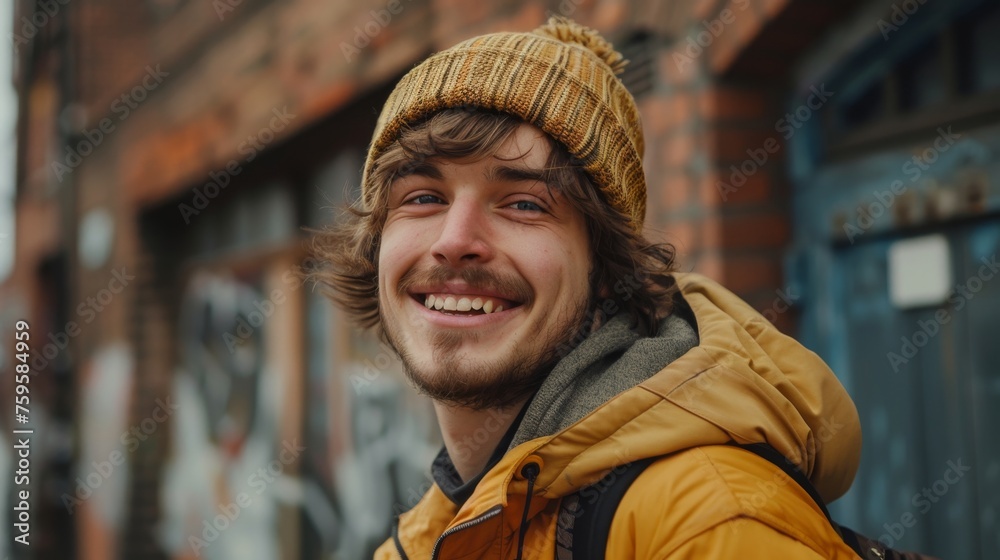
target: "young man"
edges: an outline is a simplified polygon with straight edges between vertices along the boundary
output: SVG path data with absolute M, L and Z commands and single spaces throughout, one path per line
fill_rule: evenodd
M 642 234 L 645 205 L 642 132 L 635 102 L 615 75 L 625 62 L 596 32 L 555 17 L 532 33 L 499 33 L 471 39 L 427 59 L 401 79 L 380 116 L 366 163 L 360 204 L 349 220 L 317 237 L 316 249 L 327 265 L 319 274 L 336 302 L 393 345 L 414 385 L 433 400 L 445 446 L 431 467 L 436 484 L 412 510 L 400 516 L 392 537 L 377 551 L 376 558 L 569 558 L 604 554 L 609 558 L 855 558 L 811 496 L 772 462 L 733 444 L 765 443 L 799 467 L 827 502 L 845 493 L 855 475 L 860 449 L 858 413 L 840 383 L 820 358 L 780 333 L 739 298 L 704 277 L 674 272 L 672 247 L 648 242 Z M 582 551 L 573 527 L 619 472 L 648 457 L 656 459 L 631 484 L 613 513 L 604 550 Z

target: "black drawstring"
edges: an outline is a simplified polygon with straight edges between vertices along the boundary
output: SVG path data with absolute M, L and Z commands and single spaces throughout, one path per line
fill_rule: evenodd
M 516 560 L 522 560 L 523 545 L 529 523 L 528 518 L 534 483 L 540 471 L 540 468 L 537 463 L 531 462 L 522 467 L 521 474 L 528 480 L 527 494 L 520 527 Z

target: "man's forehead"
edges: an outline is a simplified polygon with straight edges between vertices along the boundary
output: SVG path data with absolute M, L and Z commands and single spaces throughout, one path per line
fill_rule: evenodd
M 539 165 L 529 165 L 521 158 L 512 160 L 495 156 L 488 157 L 483 170 L 483 178 L 489 182 L 537 182 L 546 183 L 549 179 L 547 169 L 544 161 Z M 428 158 L 407 166 L 396 175 L 398 179 L 409 175 L 426 177 L 437 180 L 442 180 L 446 177 L 448 167 L 454 165 L 470 164 L 470 161 L 444 158 Z
M 552 139 L 542 130 L 528 123 L 520 123 L 509 136 L 488 155 L 479 159 L 455 158 L 419 155 L 408 161 L 402 162 L 396 176 L 401 177 L 409 175 L 426 176 L 437 179 L 443 178 L 442 168 L 455 164 L 485 163 L 487 179 L 492 181 L 505 180 L 541 180 L 547 167 L 552 150 Z
M 544 166 L 548 159 L 553 141 L 544 131 L 530 124 L 521 123 L 507 140 L 498 149 L 494 157 L 505 159 L 518 159 L 523 160 L 525 164 L 540 167 Z

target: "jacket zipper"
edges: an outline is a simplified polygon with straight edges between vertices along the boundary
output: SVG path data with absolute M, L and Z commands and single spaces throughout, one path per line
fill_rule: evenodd
M 502 510 L 502 506 L 498 505 L 490 509 L 480 516 L 471 520 L 462 523 L 444 532 L 437 540 L 432 550 L 431 560 L 437 559 L 441 544 L 446 537 L 457 532 L 481 523 L 498 515 Z

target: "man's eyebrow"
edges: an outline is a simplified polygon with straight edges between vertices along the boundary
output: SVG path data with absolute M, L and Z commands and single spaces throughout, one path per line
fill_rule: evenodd
M 404 177 L 412 175 L 427 177 L 433 179 L 439 180 L 443 179 L 443 175 L 437 166 L 432 162 L 425 160 L 412 160 L 401 165 L 396 172 L 396 177 Z
M 487 181 L 496 182 L 494 181 L 515 182 L 530 181 L 548 184 L 548 174 L 545 170 L 541 169 L 530 168 L 514 166 L 501 166 L 492 166 L 487 170 L 486 176 Z

